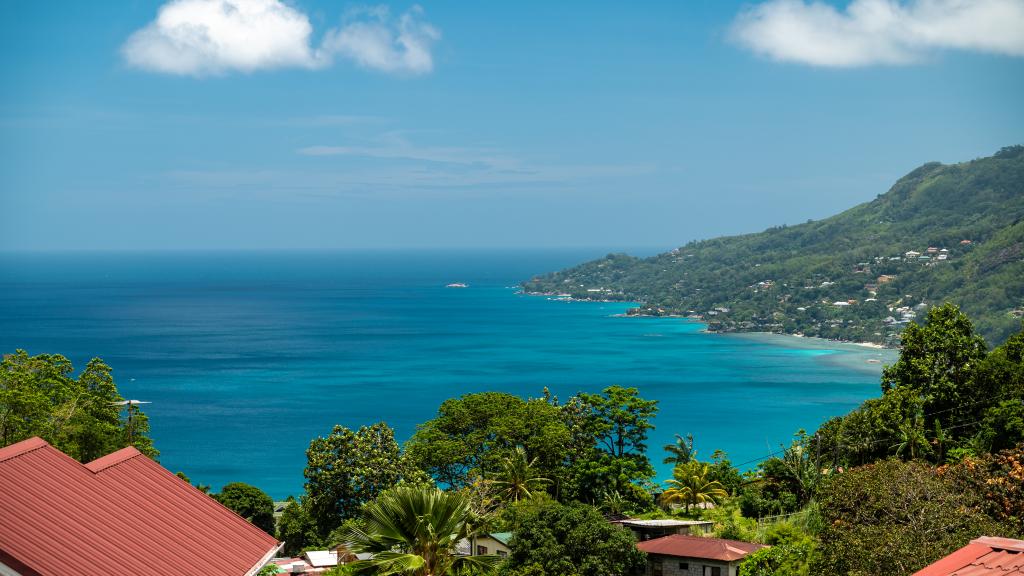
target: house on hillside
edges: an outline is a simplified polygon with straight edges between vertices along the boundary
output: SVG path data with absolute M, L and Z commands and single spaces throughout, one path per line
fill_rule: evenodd
M 512 532 L 501 532 L 499 533 L 485 533 L 479 534 L 471 538 L 464 538 L 456 545 L 456 553 L 463 556 L 497 555 L 501 558 L 507 557 L 511 551 L 509 544 L 512 537 Z
M 905 258 L 910 259 L 915 259 L 921 256 L 921 253 L 916 251 L 910 250 L 912 251 L 909 251 L 905 252 Z
M 507 557 L 511 550 L 509 544 L 512 536 L 512 532 L 501 532 L 499 533 L 487 533 L 479 535 L 474 538 L 474 546 L 473 555 L 496 555 L 502 558 Z
M 1024 540 L 993 537 L 979 537 L 962 548 L 918 571 L 912 576 L 1020 576 L 1024 575 Z
M 739 566 L 748 555 L 764 547 L 760 544 L 732 540 L 682 535 L 671 535 L 660 538 L 637 543 L 637 549 L 647 553 L 647 566 L 643 576 L 739 576 Z
M 612 521 L 613 524 L 618 524 L 631 530 L 639 541 L 645 541 L 659 538 L 670 535 L 706 535 L 712 531 L 714 523 L 710 521 L 697 520 L 653 519 L 646 520 L 625 518 Z
M 130 446 L 83 465 L 37 437 L 0 449 L 0 574 L 7 576 L 107 576 L 111 574 L 206 574 L 252 576 L 276 555 L 283 544 Z

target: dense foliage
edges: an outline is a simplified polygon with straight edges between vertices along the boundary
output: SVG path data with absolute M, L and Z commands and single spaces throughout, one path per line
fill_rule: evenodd
M 816 561 L 814 573 L 829 574 L 908 574 L 957 549 L 978 536 L 1008 534 L 1008 529 L 985 513 L 985 503 L 980 493 L 962 490 L 925 463 L 886 460 L 837 475 L 822 492 L 820 505 L 825 527 L 821 535 L 821 555 Z
M 328 436 L 314 439 L 307 450 L 307 466 L 305 470 L 307 499 L 305 507 L 316 526 L 321 538 L 325 537 L 345 520 L 356 517 L 363 505 L 402 480 L 419 477 L 419 472 L 402 455 L 392 429 L 382 422 L 354 431 L 339 425 Z
M 593 507 L 578 503 L 562 504 L 546 499 L 540 499 L 519 504 L 512 514 L 513 539 L 510 543 L 511 555 L 503 567 L 503 574 L 509 576 L 617 576 L 631 573 L 635 569 L 643 567 L 645 555 L 635 547 L 635 539 L 630 531 L 609 522 Z
M 522 284 L 530 293 L 563 294 L 582 299 L 638 301 L 642 305 L 635 313 L 654 315 L 675 314 L 702 317 L 714 331 L 768 331 L 895 344 L 899 333 L 924 308 L 943 300 L 957 303 L 977 321 L 981 334 L 993 343 L 1002 341 L 1017 328 L 1024 305 L 1024 146 L 1011 146 L 990 157 L 953 165 L 927 164 L 909 173 L 878 198 L 827 219 L 793 226 L 782 226 L 759 233 L 692 242 L 665 254 L 643 259 L 616 254 L 557 273 L 538 276 Z
M 410 460 L 428 472 L 442 486 L 461 488 L 507 479 L 509 458 L 517 458 L 520 450 L 534 477 L 545 479 L 544 489 L 559 498 L 593 503 L 601 500 L 608 490 L 620 494 L 635 508 L 650 507 L 653 501 L 645 489 L 653 475 L 653 468 L 646 454 L 646 439 L 657 411 L 656 402 L 643 399 L 635 388 L 612 386 L 597 394 L 578 394 L 563 404 L 546 392 L 544 397 L 525 400 L 509 394 L 492 392 L 466 395 L 443 403 L 436 418 L 421 425 L 405 447 Z
M 216 500 L 269 534 L 275 534 L 274 505 L 272 499 L 260 489 L 244 483 L 234 482 L 224 486 L 219 494 L 212 495 Z
M 72 364 L 65 356 L 51 354 L 30 356 L 22 349 L 5 356 L 0 364 L 0 446 L 5 446 L 37 435 L 79 461 L 87 462 L 130 445 L 155 458 L 158 453 L 148 435 L 149 429 L 148 419 L 137 405 L 124 405 L 112 376 L 112 369 L 98 358 L 93 358 L 76 379 Z
M 478 477 L 486 478 L 501 470 L 503 459 L 509 456 L 518 448 L 522 448 L 539 476 L 553 479 L 562 477 L 560 470 L 570 438 L 569 431 L 561 416 L 561 410 L 550 401 L 543 399 L 523 399 L 507 393 L 485 392 L 447 400 L 440 406 L 437 417 L 421 425 L 405 447 L 412 462 L 431 474 L 441 485 L 456 488 L 466 487 Z
M 317 546 L 321 541 L 315 524 L 308 512 L 308 502 L 304 499 L 300 500 L 290 497 L 277 523 L 277 539 L 286 543 L 282 551 L 286 555 L 295 555 L 307 548 Z
M 411 576 L 450 576 L 465 570 L 490 572 L 500 559 L 494 555 L 472 556 L 458 555 L 459 542 L 479 532 L 481 521 L 473 512 L 469 497 L 463 493 L 442 491 L 438 489 L 407 486 L 387 491 L 365 505 L 359 517 L 342 535 L 342 541 L 351 552 L 372 554 L 371 558 L 353 563 L 352 568 L 356 573 L 371 575 L 407 574 Z
M 907 344 L 896 363 L 883 371 L 882 397 L 869 400 L 848 415 L 830 420 L 818 430 L 813 447 L 821 464 L 836 466 L 860 465 L 893 455 L 906 459 L 923 458 L 938 463 L 1010 447 L 1024 441 L 1024 331 L 1011 336 L 1004 344 L 988 353 L 965 313 L 948 304 L 930 309 L 925 325 L 909 327 L 905 335 Z

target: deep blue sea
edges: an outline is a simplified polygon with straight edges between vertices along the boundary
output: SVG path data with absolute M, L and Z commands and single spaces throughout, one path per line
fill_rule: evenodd
M 701 457 L 723 448 L 736 464 L 759 458 L 788 440 L 799 427 L 810 429 L 879 393 L 877 365 L 855 368 L 845 347 L 808 347 L 702 333 L 702 324 L 682 319 L 621 318 L 625 304 L 566 302 L 517 294 L 513 286 L 520 280 L 604 254 L 596 250 L 435 252 L 405 251 L 314 253 L 88 253 L 0 255 L 0 352 L 63 353 L 79 368 L 96 355 L 111 365 L 123 396 L 153 402 L 146 407 L 162 465 L 216 488 L 232 480 L 255 484 L 277 499 L 302 491 L 305 450 L 311 438 L 328 433 L 334 424 L 356 427 L 384 419 L 403 441 L 449 397 L 490 390 L 538 397 L 545 385 L 562 398 L 616 384 L 639 387 L 642 396 L 661 402 L 649 444 L 661 479 L 669 475 L 660 447 L 679 433 L 694 433 Z M 444 288 L 450 282 L 468 282 L 467 289 Z

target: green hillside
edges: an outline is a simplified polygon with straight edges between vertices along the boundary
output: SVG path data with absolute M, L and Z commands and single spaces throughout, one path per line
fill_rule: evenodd
M 1003 148 L 994 156 L 952 165 L 928 163 L 905 175 L 885 194 L 828 219 L 792 226 L 780 226 L 759 233 L 692 242 L 669 252 L 643 259 L 617 253 L 570 269 L 533 278 L 521 285 L 527 293 L 558 295 L 582 299 L 640 301 L 641 307 L 630 312 L 645 315 L 685 315 L 703 318 L 712 331 L 769 331 L 897 345 L 899 331 L 933 305 L 952 300 L 977 321 L 980 332 L 994 345 L 1019 328 L 1024 307 L 1024 145 Z

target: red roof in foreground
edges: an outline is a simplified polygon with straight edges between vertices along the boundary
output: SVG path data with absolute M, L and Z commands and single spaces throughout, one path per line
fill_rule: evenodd
M 255 573 L 279 548 L 278 541 L 130 446 L 84 466 L 37 437 L 0 449 L 0 561 L 26 576 L 95 575 L 125 574 L 130 575 L 179 576 L 183 574 L 241 576 Z
M 981 537 L 972 541 L 967 545 L 917 572 L 912 576 L 988 576 L 992 575 L 1005 576 L 1024 575 L 1024 541 L 1005 538 L 989 537 Z
M 758 544 L 732 540 L 683 535 L 671 535 L 637 543 L 637 549 L 648 553 L 690 558 L 708 559 L 728 562 L 741 559 L 753 552 L 766 546 Z

